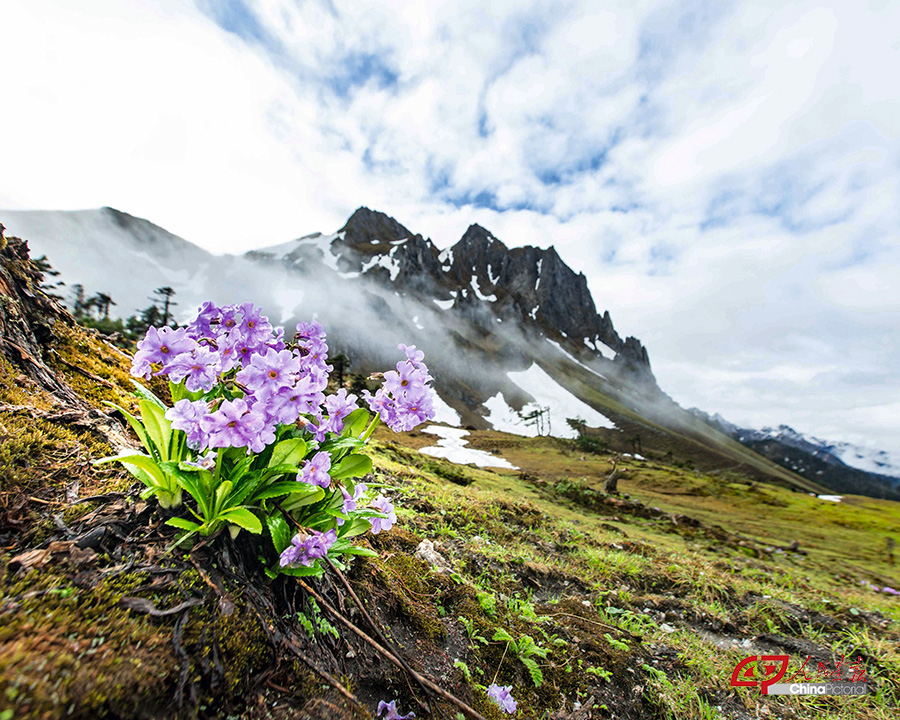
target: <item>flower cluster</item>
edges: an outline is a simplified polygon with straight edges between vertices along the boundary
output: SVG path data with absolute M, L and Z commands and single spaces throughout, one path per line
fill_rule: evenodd
M 291 545 L 283 551 L 280 557 L 280 563 L 281 567 L 295 566 L 299 565 L 310 567 L 316 559 L 322 559 L 326 557 L 329 549 L 337 540 L 337 532 L 333 529 L 326 532 L 310 531 L 311 535 L 303 540 L 299 534 L 294 537 Z
M 318 322 L 300 322 L 290 339 L 252 304 L 218 306 L 207 301 L 185 327 L 150 328 L 138 346 L 130 372 L 137 377 L 163 376 L 169 379 L 174 405 L 168 407 L 145 389 L 141 389 L 141 422 L 126 412 L 150 454 L 111 457 L 130 467 L 167 508 L 179 506 L 183 489 L 196 500 L 195 521 L 177 517 L 166 522 L 189 532 L 207 536 L 225 526 L 260 534 L 267 527 L 284 573 L 299 568 L 322 569 L 317 560 L 346 553 L 363 554 L 360 548 L 352 548 L 347 539 L 370 529 L 374 534 L 390 530 L 398 520 L 392 503 L 383 494 L 368 502 L 368 485 L 350 480 L 371 471 L 371 460 L 358 452 L 377 424 L 345 388 L 326 396 L 330 367 L 325 332 Z M 431 379 L 421 351 L 400 344 L 406 358 L 384 376 L 384 385 L 373 395 L 364 393 L 369 406 L 395 431 L 408 430 L 433 417 Z M 300 530 L 290 539 L 290 526 Z M 264 501 L 282 497 L 273 506 Z
M 513 686 L 502 686 L 492 683 L 487 689 L 487 694 L 488 698 L 498 705 L 501 710 L 510 714 L 515 713 L 517 709 L 517 703 L 510 694 Z
M 328 349 L 320 323 L 300 322 L 291 349 L 285 343 L 283 329 L 273 327 L 260 309 L 249 303 L 219 307 L 208 301 L 200 309 L 197 317 L 184 328 L 150 328 L 138 346 L 131 372 L 136 377 L 165 376 L 175 384 L 183 383 L 186 391 L 207 393 L 220 383 L 229 381 L 243 392 L 243 397 L 222 400 L 216 407 L 187 399 L 178 401 L 167 415 L 174 428 L 184 431 L 192 449 L 246 447 L 248 452 L 259 452 L 274 441 L 277 425 L 296 423 L 301 416 L 311 416 L 310 422 L 320 429 L 319 442 L 357 407 L 356 398 L 343 390 L 328 398 L 324 395 L 331 366 L 327 364 Z
M 429 383 L 432 379 L 424 362 L 424 354 L 415 347 L 400 344 L 398 348 L 405 352 L 407 359 L 398 363 L 395 371 L 390 371 L 384 374 L 384 384 L 374 395 L 364 392 L 364 398 L 372 411 L 377 413 L 384 422 L 395 432 L 407 431 L 434 417 L 433 396 Z

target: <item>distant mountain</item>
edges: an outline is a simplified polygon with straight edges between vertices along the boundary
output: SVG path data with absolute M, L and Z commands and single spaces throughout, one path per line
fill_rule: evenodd
M 680 458 L 699 470 L 741 469 L 743 473 L 813 492 L 828 492 L 828 483 L 783 468 L 739 443 L 730 432 L 717 428 L 679 407 L 656 385 L 647 351 L 637 338 L 619 336 L 608 311 L 598 312 L 583 274 L 574 272 L 553 248 L 509 247 L 487 229 L 473 224 L 454 246 L 443 250 L 384 213 L 360 207 L 336 233 L 316 233 L 238 256 L 213 255 L 148 222 L 109 208 L 75 212 L 0 212 L 10 234 L 27 237 L 35 255 L 45 254 L 68 284 L 82 283 L 88 295 L 100 291 L 112 295 L 121 316 L 147 306 L 153 289 L 167 284 L 176 290 L 176 315 L 186 319 L 207 298 L 220 303 L 252 301 L 263 306 L 274 322 L 287 325 L 303 319 L 318 318 L 327 328 L 332 349 L 350 356 L 352 372 L 368 372 L 392 366 L 398 359 L 397 343 L 414 343 L 425 351 L 440 398 L 440 421 L 477 428 L 492 428 L 525 435 L 544 433 L 574 438 L 578 419 L 613 449 L 653 452 Z
M 863 448 L 846 442 L 834 443 L 803 435 L 787 425 L 759 430 L 742 428 L 726 421 L 719 415 L 710 416 L 694 407 L 690 411 L 717 429 L 785 468 L 821 483 L 835 491 L 847 494 L 859 494 L 900 501 L 900 464 L 886 452 Z

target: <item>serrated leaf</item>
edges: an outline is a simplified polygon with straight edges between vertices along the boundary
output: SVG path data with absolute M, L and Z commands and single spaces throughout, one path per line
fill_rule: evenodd
M 282 465 L 298 466 L 305 456 L 307 452 L 307 444 L 302 438 L 294 438 L 281 441 L 275 444 L 268 463 L 268 468 L 273 468 Z
M 542 672 L 535 661 L 531 658 L 526 658 L 520 657 L 521 662 L 525 665 L 528 670 L 535 687 L 540 687 L 543 682 L 543 676 Z
M 349 522 L 347 522 L 337 530 L 338 536 L 342 538 L 348 538 L 363 534 L 371 529 L 371 523 L 367 520 L 362 518 L 354 517 L 354 519 Z
M 357 546 L 350 546 L 350 547 L 342 551 L 342 554 L 369 557 L 378 557 L 378 553 L 370 549 Z
M 286 575 L 299 577 L 320 576 L 324 573 L 324 569 L 317 564 L 311 567 L 289 567 L 281 568 L 280 572 Z
M 305 495 L 293 494 L 283 501 L 282 506 L 287 510 L 294 510 L 298 508 L 318 502 L 326 495 L 322 488 L 317 487 L 316 492 Z
M 281 512 L 276 512 L 266 517 L 266 522 L 273 544 L 274 549 L 280 554 L 291 542 L 292 534 L 287 521 Z
M 256 515 L 246 508 L 232 508 L 219 515 L 218 519 L 237 525 L 246 530 L 254 534 L 260 534 L 262 531 L 262 524 Z
M 502 628 L 498 628 L 495 632 L 492 639 L 495 641 L 504 641 L 514 643 L 514 639 L 506 630 Z
M 334 454 L 338 451 L 347 449 L 354 450 L 364 446 L 364 442 L 356 438 L 346 437 L 340 437 L 327 440 L 319 446 L 319 450 L 328 452 Z

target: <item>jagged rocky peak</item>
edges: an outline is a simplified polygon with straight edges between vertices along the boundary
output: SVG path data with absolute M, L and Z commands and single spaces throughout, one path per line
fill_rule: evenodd
M 414 234 L 392 217 L 382 212 L 372 210 L 366 207 L 359 207 L 350 217 L 339 233 L 343 235 L 343 243 L 348 247 L 360 250 L 366 249 L 366 254 L 371 254 L 370 248 L 376 248 L 379 253 L 390 249 L 391 244 L 411 238 Z

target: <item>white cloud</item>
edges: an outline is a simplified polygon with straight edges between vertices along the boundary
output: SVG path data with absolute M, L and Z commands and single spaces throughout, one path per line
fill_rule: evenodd
M 896 387 L 899 349 L 895 279 L 900 273 L 900 104 L 892 74 L 900 62 L 900 5 L 827 2 L 714 4 L 645 2 L 593 3 L 458 2 L 437 7 L 393 0 L 375 4 L 274 0 L 124 3 L 107 0 L 8 0 L 0 6 L 6 63 L 0 64 L 0 168 L 0 206 L 73 208 L 109 205 L 142 216 L 214 251 L 235 251 L 281 241 L 313 230 L 334 231 L 358 204 L 379 208 L 446 247 L 477 221 L 510 245 L 556 245 L 569 265 L 585 272 L 600 310 L 609 309 L 619 330 L 645 341 L 662 387 L 678 400 L 743 422 L 796 424 L 799 429 L 840 438 L 855 432 L 897 449 L 898 422 L 882 402 L 887 388 Z

